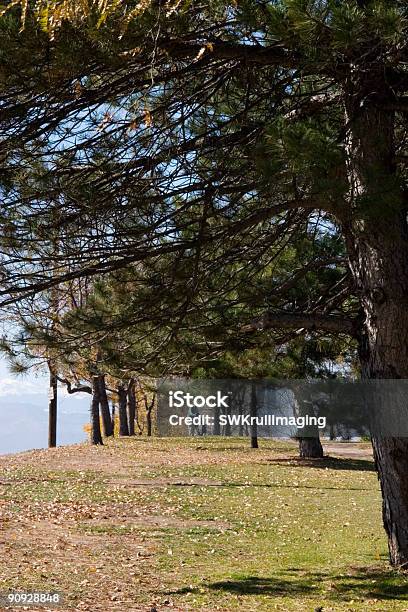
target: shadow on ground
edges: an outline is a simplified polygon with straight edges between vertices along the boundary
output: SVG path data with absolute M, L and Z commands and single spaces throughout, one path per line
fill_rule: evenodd
M 272 458 L 267 460 L 268 464 L 287 465 L 289 461 L 291 466 L 308 467 L 337 470 L 368 471 L 375 471 L 374 462 L 368 459 L 358 459 L 330 457 L 325 457 L 321 459 L 303 459 L 295 457 L 291 457 L 286 460 L 282 460 L 282 458 Z
M 198 487 L 200 488 L 204 487 L 233 488 L 257 488 L 261 489 L 264 488 L 268 489 L 315 490 L 317 489 L 322 490 L 347 491 L 371 491 L 372 487 L 365 488 L 360 486 L 356 487 L 342 486 L 299 485 L 292 484 L 268 483 L 264 484 L 248 482 L 229 482 L 207 483 L 202 484 L 187 482 L 176 482 L 171 484 L 173 487 Z
M 212 592 L 227 593 L 243 596 L 250 596 L 293 597 L 306 597 L 310 595 L 320 597 L 326 602 L 345 601 L 359 598 L 380 600 L 408 600 L 408 576 L 391 571 L 382 571 L 378 569 L 367 569 L 363 568 L 350 570 L 348 574 L 335 574 L 316 572 L 311 572 L 298 568 L 292 568 L 278 574 L 274 577 L 242 576 L 218 582 L 209 583 L 205 586 Z M 179 595 L 197 592 L 198 588 L 186 587 L 172 592 Z

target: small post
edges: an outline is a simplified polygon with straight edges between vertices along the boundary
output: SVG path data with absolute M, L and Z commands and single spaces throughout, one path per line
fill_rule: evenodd
M 51 448 L 56 447 L 57 443 L 57 412 L 58 390 L 58 383 L 57 376 L 49 364 L 50 381 L 49 388 L 49 407 L 48 430 L 48 447 Z

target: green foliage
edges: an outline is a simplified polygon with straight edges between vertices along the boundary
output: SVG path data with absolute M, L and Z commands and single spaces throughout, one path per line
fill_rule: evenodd
M 267 132 L 263 149 L 264 170 L 269 174 L 268 178 L 273 181 L 278 173 L 280 179 L 286 179 L 288 183 L 296 177 L 299 189 L 306 188 L 313 194 L 319 193 L 323 197 L 329 197 L 334 201 L 342 195 L 347 187 L 344 178 L 339 175 L 344 162 L 344 152 L 336 141 L 332 126 L 322 122 L 318 123 L 311 119 L 302 121 L 279 119 Z

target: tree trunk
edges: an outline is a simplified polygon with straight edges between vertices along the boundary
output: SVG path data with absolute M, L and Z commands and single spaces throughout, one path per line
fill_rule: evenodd
M 58 391 L 58 385 L 57 376 L 53 369 L 49 363 L 49 403 L 48 426 L 48 448 L 56 447 L 57 443 L 57 413 Z
M 99 377 L 95 375 L 92 380 L 92 388 L 93 392 L 90 411 L 91 415 L 91 443 L 94 445 L 103 445 L 100 424 L 100 416 L 99 412 L 100 398 L 100 392 Z
M 147 436 L 150 437 L 152 436 L 152 415 L 151 417 L 152 410 L 153 409 L 149 408 L 146 413 L 147 431 Z
M 119 436 L 129 436 L 128 422 L 127 417 L 127 392 L 123 386 L 118 386 L 118 394 L 119 424 Z
M 114 403 L 112 401 L 111 419 L 111 423 L 113 435 L 114 435 L 115 431 L 115 415 L 116 407 Z
M 256 419 L 257 413 L 257 393 L 256 386 L 254 382 L 252 382 L 251 387 L 250 411 L 250 418 L 255 417 Z M 257 424 L 255 419 L 254 422 L 251 422 L 251 448 L 258 448 Z
M 406 194 L 401 190 L 395 167 L 394 132 L 394 113 L 381 109 L 381 100 L 391 98 L 393 94 L 384 84 L 381 92 L 381 74 L 367 74 L 368 86 L 372 88 L 372 78 L 376 79 L 376 95 L 379 100 L 364 101 L 365 92 L 361 83 L 357 83 L 361 95 L 356 95 L 356 84 L 350 82 L 346 102 L 348 117 L 351 121 L 350 147 L 348 152 L 350 191 L 353 209 L 343 223 L 351 270 L 362 309 L 362 324 L 359 340 L 359 348 L 363 378 L 384 379 L 407 379 L 408 373 L 408 238 Z M 406 566 L 408 562 L 408 439 L 377 435 L 372 440 L 375 460 L 383 497 L 383 520 L 388 539 L 390 561 L 393 566 Z
M 242 421 L 243 420 L 240 420 L 239 425 L 239 430 L 238 435 L 239 437 L 243 437 L 244 435 L 244 427 Z M 238 413 L 241 418 L 243 415 L 243 410 L 241 404 L 239 407 L 239 411 Z
M 307 425 L 302 430 L 303 436 L 297 436 L 299 447 L 299 458 L 323 458 L 324 455 L 319 436 L 319 430 L 317 425 Z M 308 387 L 304 385 L 298 386 L 296 382 L 293 385 L 293 391 L 296 399 L 294 411 L 296 416 L 305 417 L 308 415 L 311 416 L 315 415 L 315 407 L 312 396 Z
M 319 436 L 314 437 L 302 437 L 298 438 L 299 444 L 299 456 L 302 458 L 323 458 L 323 448 L 321 444 Z
M 112 421 L 110 412 L 109 403 L 107 396 L 106 389 L 105 379 L 104 375 L 99 375 L 98 379 L 100 391 L 100 406 L 104 436 L 107 437 L 113 436 L 113 432 Z
M 377 437 L 372 439 L 375 460 L 380 481 L 383 500 L 383 520 L 388 539 L 388 543 L 391 565 L 401 567 L 407 567 L 408 563 L 408 444 L 407 438 L 381 438 Z
M 229 419 L 228 418 L 226 425 L 225 424 L 224 435 L 226 437 L 230 437 L 232 432 L 231 429 L 231 423 Z M 225 409 L 225 414 L 227 417 L 231 415 L 231 407 L 229 407 Z
M 382 493 L 383 505 L 382 510 L 384 527 L 388 537 L 388 545 L 391 565 L 398 567 L 407 567 L 408 560 L 408 439 L 381 435 L 381 431 L 376 431 L 372 438 L 374 458 Z M 387 305 L 377 305 L 371 310 L 366 310 L 365 338 L 360 345 L 360 355 L 363 378 L 386 379 L 408 378 L 408 323 L 407 319 L 408 303 L 399 298 L 393 299 L 394 287 L 388 294 Z M 392 405 L 380 406 L 386 411 L 391 411 Z M 372 311 L 380 312 L 376 319 L 372 318 Z M 405 290 L 408 292 L 408 283 Z
M 214 409 L 214 415 L 213 434 L 215 436 L 220 436 L 221 432 L 220 425 L 220 409 L 217 405 Z
M 128 389 L 128 400 L 127 404 L 128 412 L 128 428 L 130 437 L 135 435 L 135 429 L 136 407 L 136 402 L 135 383 L 133 379 L 131 379 Z

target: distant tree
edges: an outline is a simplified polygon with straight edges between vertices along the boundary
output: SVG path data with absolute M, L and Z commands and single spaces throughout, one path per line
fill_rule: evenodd
M 100 426 L 100 413 L 99 409 L 100 405 L 100 392 L 99 377 L 95 375 L 92 380 L 92 397 L 90 413 L 91 413 L 91 440 L 92 444 L 97 445 L 103 445 L 103 443 Z
M 128 425 L 129 435 L 134 437 L 135 433 L 135 422 L 136 418 L 137 402 L 135 386 L 136 382 L 133 378 L 131 378 L 128 385 L 127 392 L 127 403 Z

